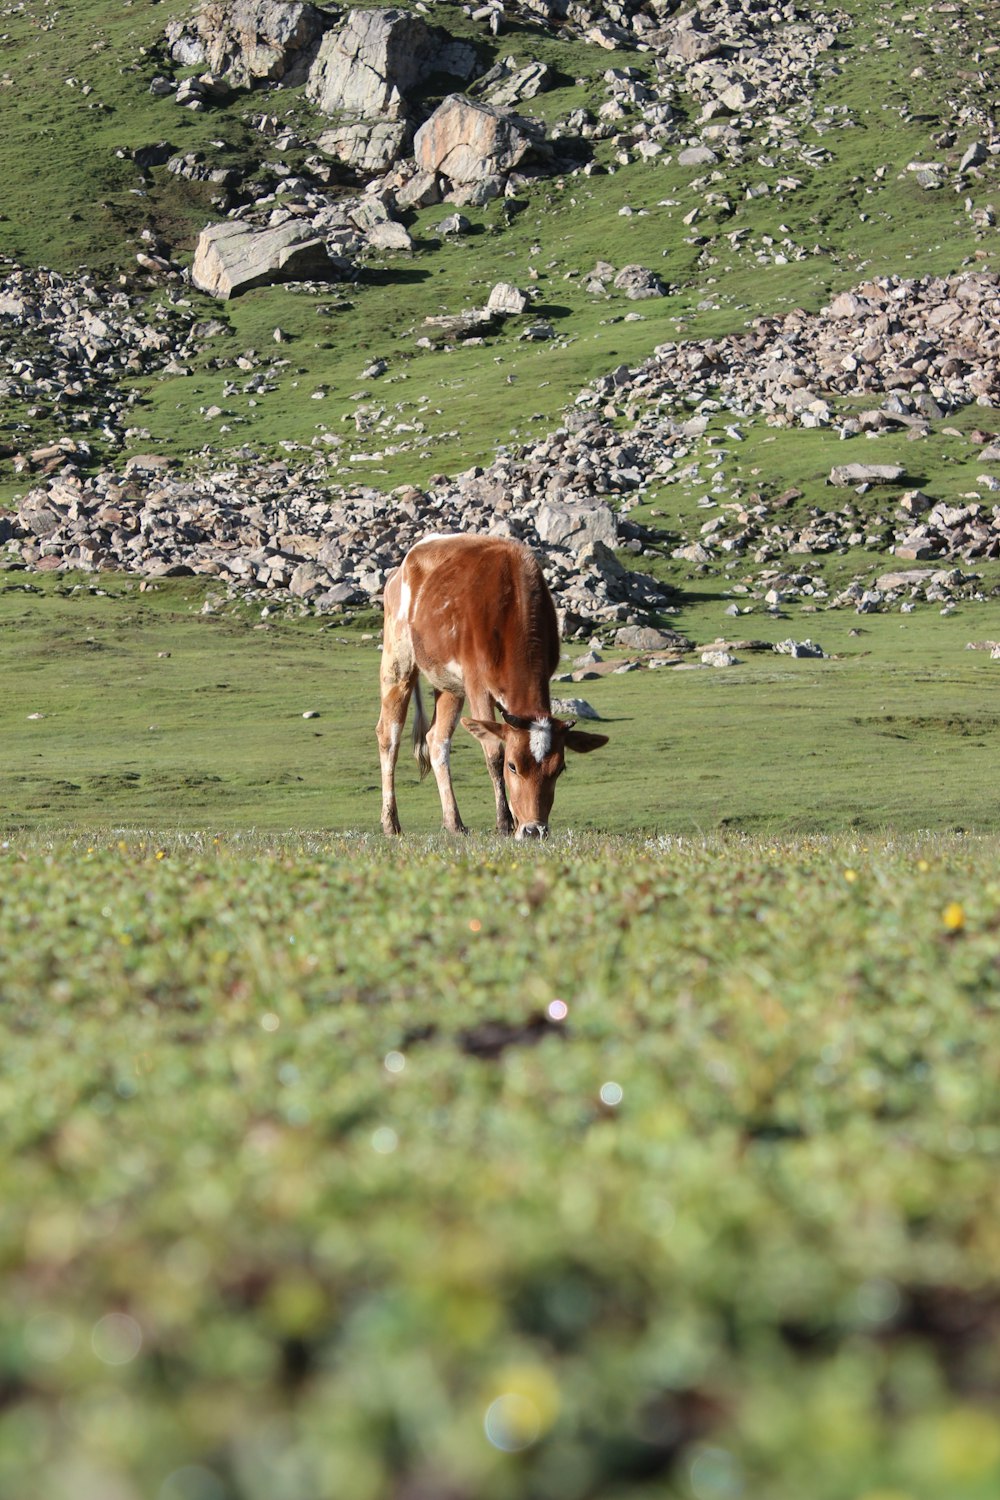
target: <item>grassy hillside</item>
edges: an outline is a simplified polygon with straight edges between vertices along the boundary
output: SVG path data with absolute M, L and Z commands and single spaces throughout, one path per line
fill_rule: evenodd
M 729 209 L 705 207 L 705 172 L 678 166 L 676 149 L 651 162 L 617 163 L 612 142 L 595 143 L 602 176 L 567 175 L 540 183 L 523 196 L 524 210 L 508 224 L 502 201 L 468 213 L 475 231 L 467 240 L 447 244 L 434 232 L 447 208 L 424 209 L 411 218 L 417 250 L 366 264 L 358 284 L 318 296 L 276 288 L 251 293 L 221 310 L 228 329 L 184 375 L 148 383 L 141 419 L 156 445 L 177 456 L 249 444 L 266 452 L 283 442 L 308 443 L 325 431 L 344 439 L 343 476 L 363 474 L 386 487 L 488 460 L 498 444 L 544 432 L 587 380 L 621 362 L 636 363 L 664 339 L 739 329 L 753 314 L 819 307 L 828 294 L 868 275 L 950 273 L 967 263 L 991 264 L 996 242 L 972 218 L 996 190 L 996 158 L 990 158 L 978 179 L 928 192 L 918 187 L 906 164 L 936 156 L 954 166 L 976 131 L 974 115 L 961 125 L 963 105 L 987 110 L 989 89 L 973 65 L 989 34 L 990 8 L 956 22 L 948 11 L 900 24 L 893 8 L 852 0 L 852 20 L 811 111 L 790 110 L 790 139 L 822 150 L 820 159 L 753 129 L 742 161 L 721 160 L 708 187 Z M 297 89 L 261 89 L 198 116 L 149 94 L 149 81 L 167 64 L 160 45 L 166 20 L 189 9 L 178 0 L 143 9 L 86 0 L 68 10 L 7 16 L 5 66 L 12 85 L 0 91 L 0 125 L 6 145 L 0 252 L 32 264 L 133 270 L 142 227 L 163 235 L 183 261 L 200 226 L 218 216 L 203 189 L 156 167 L 145 180 L 127 156 L 132 148 L 167 138 L 179 151 L 204 150 L 211 160 L 265 163 L 281 155 L 251 125 L 262 111 L 275 112 L 305 143 L 287 158 L 298 161 L 324 123 Z M 527 106 L 553 120 L 582 102 L 596 109 L 609 96 L 602 77 L 608 66 L 652 67 L 642 52 L 613 54 L 521 25 L 492 42 L 452 7 L 437 6 L 432 17 L 458 34 L 475 32 L 485 52 L 551 61 L 566 84 Z M 537 287 L 537 313 L 552 318 L 559 337 L 545 346 L 519 343 L 514 328 L 480 348 L 444 353 L 416 347 L 423 316 L 479 305 L 501 277 Z M 652 265 L 672 287 L 670 297 L 633 305 L 619 292 L 603 300 L 583 291 L 582 280 L 597 259 Z M 232 369 L 218 368 L 247 348 L 268 349 L 276 325 L 292 336 L 261 397 L 221 396 Z M 403 455 L 358 463 L 392 444 L 387 434 L 397 420 L 423 423 L 423 440 Z M 360 374 L 375 354 L 390 361 L 386 377 L 365 387 Z M 344 427 L 361 402 L 377 411 L 365 434 Z M 964 133 L 943 153 L 932 138 L 957 121 Z M 206 425 L 203 408 L 223 405 L 225 417 Z M 192 292 L 194 302 L 217 316 L 220 307 Z M 701 205 L 694 229 L 682 221 Z M 768 196 L 746 196 L 764 183 Z

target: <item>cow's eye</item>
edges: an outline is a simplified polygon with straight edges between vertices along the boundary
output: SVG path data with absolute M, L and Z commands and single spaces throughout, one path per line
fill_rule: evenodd
M 515 763 L 511 761 L 512 762 L 508 762 L 508 770 L 516 775 L 517 773 L 517 769 Z

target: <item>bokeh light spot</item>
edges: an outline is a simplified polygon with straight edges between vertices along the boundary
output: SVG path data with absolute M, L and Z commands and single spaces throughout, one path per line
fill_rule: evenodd
M 115 1312 L 106 1315 L 97 1321 L 92 1330 L 91 1341 L 94 1354 L 105 1364 L 115 1366 L 127 1364 L 138 1354 L 142 1344 L 142 1331 L 135 1319 L 125 1313 Z
M 159 1490 L 157 1500 L 225 1500 L 226 1491 L 220 1479 L 210 1470 L 200 1465 L 191 1464 L 182 1466 L 169 1475 L 164 1481 Z
M 690 1464 L 689 1474 L 691 1487 L 697 1500 L 735 1500 L 743 1493 L 743 1480 L 739 1463 L 729 1451 L 721 1447 L 705 1446 L 697 1451 Z
M 496 1398 L 487 1408 L 484 1418 L 484 1430 L 488 1440 L 496 1448 L 505 1452 L 518 1452 L 532 1445 L 537 1439 L 541 1430 L 541 1419 L 535 1403 L 526 1396 L 517 1392 L 508 1392 Z

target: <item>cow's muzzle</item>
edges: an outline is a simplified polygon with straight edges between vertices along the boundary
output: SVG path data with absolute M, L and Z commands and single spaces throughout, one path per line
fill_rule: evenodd
M 541 823 L 526 823 L 518 826 L 515 836 L 516 840 L 542 840 L 548 837 L 549 830 L 547 824 Z

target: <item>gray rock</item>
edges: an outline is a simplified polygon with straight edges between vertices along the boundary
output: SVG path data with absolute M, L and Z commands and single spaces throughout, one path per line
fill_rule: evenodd
M 447 201 L 457 206 L 467 206 L 481 207 L 503 194 L 508 180 L 504 174 L 492 174 L 470 183 L 451 185 L 445 196 Z
M 617 525 L 614 514 L 607 505 L 579 505 L 549 502 L 539 509 L 535 522 L 539 537 L 545 544 L 576 549 L 598 541 L 610 549 L 618 546 Z
M 878 576 L 875 581 L 875 588 L 884 594 L 906 588 L 921 587 L 931 580 L 933 575 L 929 569 L 911 569 L 890 571 Z
M 397 207 L 402 210 L 433 205 L 441 201 L 441 193 L 439 181 L 435 173 L 422 171 L 418 171 L 396 190 L 395 197 Z
M 436 343 L 444 344 L 476 337 L 481 337 L 495 330 L 498 321 L 496 315 L 484 309 L 467 311 L 457 314 L 428 317 L 424 319 L 423 326 L 426 336 Z
M 823 658 L 826 654 L 820 646 L 809 639 L 799 642 L 792 639 L 787 639 L 775 644 L 774 651 L 778 654 L 787 655 L 794 658 Z
M 553 698 L 551 706 L 554 714 L 567 719 L 600 721 L 602 717 L 596 709 L 584 699 L 573 697 L 571 698 Z
M 413 251 L 413 242 L 411 236 L 402 224 L 392 221 L 385 221 L 370 228 L 366 233 L 367 244 L 374 249 L 390 251 Z
M 932 557 L 936 549 L 925 528 L 921 528 L 916 531 L 910 533 L 895 545 L 894 551 L 897 558 L 903 560 L 916 560 Z
M 719 50 L 720 42 L 713 36 L 693 24 L 693 19 L 690 15 L 676 27 L 668 36 L 665 47 L 666 54 L 669 58 L 688 63 L 702 62 L 711 57 Z
M 349 265 L 330 255 L 325 240 L 315 234 L 308 223 L 290 221 L 277 227 L 262 229 L 236 221 L 228 221 L 207 227 L 198 238 L 191 273 L 192 284 L 223 301 L 257 286 L 302 279 L 339 280 L 349 274 Z
M 630 625 L 619 628 L 614 634 L 614 644 L 618 647 L 631 650 L 654 651 L 673 650 L 686 651 L 691 649 L 691 641 L 679 632 L 663 630 L 649 626 Z
M 987 161 L 989 153 L 985 145 L 978 141 L 968 147 L 962 157 L 958 169 L 960 173 L 964 173 L 973 168 L 981 165 Z
M 329 25 L 330 16 L 312 5 L 291 0 L 206 0 L 191 21 L 174 21 L 167 25 L 166 34 L 172 57 L 183 66 L 207 65 L 210 71 L 227 79 L 233 86 L 242 87 L 261 80 L 275 81 L 284 77 L 299 59 L 305 55 Z
M 434 72 L 467 79 L 476 66 L 473 48 L 450 39 L 442 46 L 442 35 L 410 11 L 391 8 L 383 10 L 350 10 L 342 27 L 325 35 L 308 75 L 306 93 L 311 102 L 325 114 L 343 114 L 365 120 L 395 121 L 406 117 L 406 96 Z
M 531 304 L 527 294 L 511 283 L 501 282 L 493 286 L 487 301 L 486 306 L 488 310 L 498 313 L 505 317 L 523 314 Z
M 462 214 L 456 213 L 447 216 L 435 226 L 437 233 L 447 237 L 466 235 L 471 231 L 472 225 L 470 220 Z
M 647 298 L 665 296 L 666 289 L 657 274 L 649 268 L 633 263 L 622 268 L 614 278 L 615 289 L 625 290 L 630 300 L 641 300 Z
M 679 151 L 677 158 L 678 164 L 683 167 L 703 167 L 717 164 L 719 159 L 716 153 L 707 146 L 692 146 Z
M 926 190 L 934 190 L 939 189 L 943 186 L 944 178 L 944 169 L 942 164 L 937 162 L 926 163 L 910 162 L 907 166 L 907 171 L 913 174 L 914 178 L 920 187 Z
M 322 591 L 330 582 L 328 574 L 314 562 L 304 561 L 293 570 L 287 584 L 288 590 L 294 597 L 305 598 Z
M 544 319 L 526 326 L 519 335 L 519 341 L 547 341 L 555 338 L 555 330 L 552 324 Z
M 851 463 L 844 465 L 834 466 L 829 473 L 828 482 L 832 485 L 840 487 L 887 485 L 898 483 L 905 478 L 905 469 L 898 465 L 887 465 Z
M 899 502 L 899 509 L 906 515 L 911 518 L 924 513 L 931 509 L 933 502 L 921 490 L 913 490 L 904 493 Z
M 483 95 L 486 102 L 499 109 L 507 109 L 521 102 L 529 100 L 552 87 L 554 80 L 552 71 L 545 63 L 534 62 L 508 75 L 486 90 Z
M 391 164 L 404 155 L 410 131 L 405 121 L 380 121 L 376 120 L 350 123 L 325 131 L 317 137 L 316 146 L 324 153 L 365 175 L 375 175 L 385 172 Z

